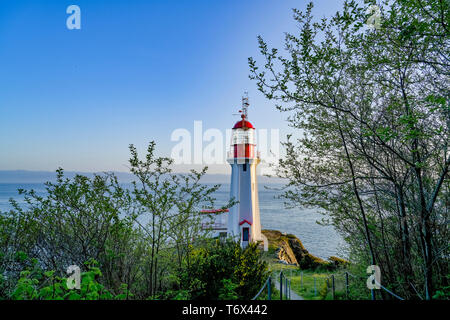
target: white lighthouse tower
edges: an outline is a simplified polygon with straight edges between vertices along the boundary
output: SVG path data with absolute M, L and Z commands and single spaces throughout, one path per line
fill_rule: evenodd
M 246 247 L 249 242 L 262 241 L 261 230 L 256 168 L 260 160 L 256 150 L 255 133 L 255 129 L 248 119 L 247 111 L 249 104 L 247 94 L 242 99 L 241 120 L 236 123 L 232 130 L 230 150 L 227 159 L 232 168 L 230 193 L 230 197 L 239 202 L 230 208 L 227 224 L 227 231 L 228 235 L 240 241 L 242 247 Z

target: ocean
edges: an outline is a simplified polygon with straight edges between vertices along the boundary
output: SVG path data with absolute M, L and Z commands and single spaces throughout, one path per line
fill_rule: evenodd
M 259 192 L 260 212 L 262 229 L 273 229 L 296 235 L 302 242 L 307 250 L 312 254 L 321 258 L 326 259 L 331 256 L 335 256 L 346 257 L 345 250 L 345 243 L 340 235 L 336 232 L 332 226 L 322 226 L 316 223 L 325 217 L 315 209 L 308 209 L 300 208 L 288 209 L 284 208 L 283 200 L 276 198 L 281 192 L 273 189 L 282 185 L 270 184 L 259 184 Z M 25 205 L 23 197 L 18 194 L 17 189 L 33 189 L 40 195 L 46 195 L 45 185 L 41 183 L 0 183 L 0 211 L 6 211 L 10 209 L 9 199 L 13 197 L 19 204 Z M 220 188 L 215 195 L 218 206 L 226 203 L 229 198 L 229 184 L 222 184 Z

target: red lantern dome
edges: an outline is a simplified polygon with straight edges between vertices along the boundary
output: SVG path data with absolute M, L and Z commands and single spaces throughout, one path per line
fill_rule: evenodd
M 236 123 L 233 128 L 234 129 L 241 128 L 245 128 L 254 129 L 253 125 L 248 121 L 243 118 L 243 119 L 237 122 Z

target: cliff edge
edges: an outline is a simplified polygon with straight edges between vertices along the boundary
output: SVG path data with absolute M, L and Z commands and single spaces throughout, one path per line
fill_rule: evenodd
M 332 256 L 326 261 L 309 253 L 302 243 L 295 235 L 289 234 L 284 234 L 276 230 L 262 230 L 262 234 L 264 234 L 268 240 L 269 252 L 273 252 L 279 260 L 289 264 L 293 264 L 298 266 L 303 269 L 313 269 L 320 268 L 333 269 L 338 267 L 347 265 L 349 263 L 347 260 Z

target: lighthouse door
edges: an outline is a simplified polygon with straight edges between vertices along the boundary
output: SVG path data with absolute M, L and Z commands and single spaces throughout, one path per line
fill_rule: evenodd
M 242 245 L 244 248 L 248 246 L 249 238 L 249 229 L 248 227 L 244 227 L 242 231 Z

